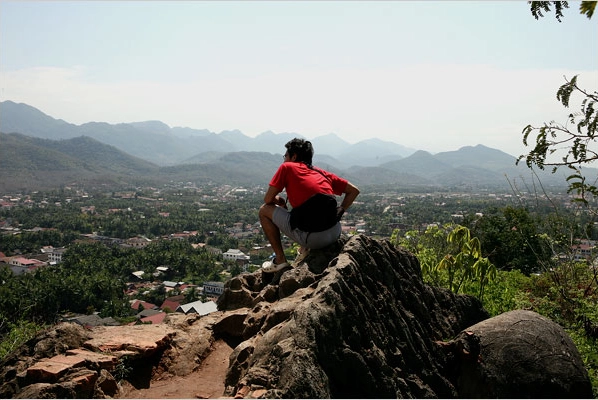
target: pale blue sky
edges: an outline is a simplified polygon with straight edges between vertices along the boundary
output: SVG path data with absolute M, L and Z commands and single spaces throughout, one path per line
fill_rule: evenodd
M 77 124 L 98 120 L 113 123 L 158 120 L 170 125 L 215 131 L 238 129 L 251 137 L 266 131 L 298 133 L 309 138 L 333 133 L 350 142 L 374 137 L 433 152 L 452 150 L 481 143 L 517 156 L 525 150 L 521 142 L 521 130 L 529 123 L 538 125 L 553 120 L 565 122 L 568 111 L 557 103 L 555 93 L 566 77 L 578 74 L 580 84 L 591 91 L 598 90 L 598 17 L 589 20 L 578 12 L 579 2 L 570 1 L 562 23 L 558 23 L 552 13 L 539 20 L 533 19 L 526 1 L 329 1 L 200 1 L 162 2 L 0 1 L 0 98 L 29 104 L 52 116 Z

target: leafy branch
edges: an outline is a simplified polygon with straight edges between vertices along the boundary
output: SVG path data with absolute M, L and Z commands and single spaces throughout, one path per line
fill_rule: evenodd
M 533 138 L 532 134 L 536 134 L 534 147 L 529 153 L 519 156 L 517 163 L 524 159 L 527 166 L 532 169 L 534 165 L 543 170 L 546 166 L 552 166 L 553 174 L 560 166 L 565 166 L 573 171 L 571 175 L 566 178 L 569 183 L 569 192 L 578 192 L 580 201 L 587 202 L 587 194 L 598 197 L 598 189 L 595 182 L 589 182 L 582 172 L 582 166 L 598 160 L 598 152 L 596 140 L 596 133 L 598 125 L 598 111 L 595 106 L 598 101 L 598 92 L 589 92 L 579 87 L 577 83 L 577 75 L 570 80 L 565 79 L 565 83 L 557 90 L 557 99 L 565 108 L 569 107 L 571 97 L 574 93 L 583 95 L 580 112 L 573 112 L 568 115 L 567 125 L 559 124 L 553 121 L 540 127 L 528 125 L 522 130 L 524 146 L 529 146 Z M 559 151 L 566 151 L 565 155 L 559 160 L 549 160 L 548 157 Z
M 569 7 L 567 1 L 527 1 L 531 5 L 530 9 L 533 16 L 537 19 L 544 16 L 543 12 L 547 13 L 551 11 L 551 6 L 554 5 L 555 9 L 555 15 L 556 19 L 560 22 L 563 17 L 563 10 Z M 589 20 L 592 18 L 596 5 L 597 1 L 581 1 L 579 10 L 581 14 L 585 14 Z

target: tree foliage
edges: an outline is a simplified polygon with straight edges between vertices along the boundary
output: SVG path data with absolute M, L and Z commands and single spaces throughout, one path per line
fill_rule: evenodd
M 529 1 L 531 13 L 537 19 L 544 16 L 544 13 L 548 13 L 551 11 L 551 7 L 554 6 L 555 16 L 560 23 L 564 17 L 563 13 L 564 9 L 568 8 L 569 6 L 567 1 Z M 596 5 L 597 1 L 581 1 L 580 6 L 580 13 L 586 15 L 588 19 L 592 18 Z
M 394 231 L 391 241 L 406 248 L 411 251 L 417 256 L 421 266 L 424 280 L 436 285 L 446 287 L 456 293 L 460 293 L 466 283 L 474 283 L 478 286 L 477 297 L 483 299 L 484 289 L 490 280 L 496 276 L 496 268 L 486 257 L 482 257 L 481 245 L 478 237 L 472 237 L 469 229 L 460 225 L 447 224 L 443 226 L 431 225 L 422 235 L 416 231 L 409 231 L 403 237 L 399 237 L 399 231 Z
M 551 11 L 551 5 L 554 5 L 555 9 L 555 16 L 558 21 L 561 22 L 563 15 L 563 9 L 568 8 L 568 1 L 530 1 L 531 7 L 531 12 L 533 16 L 537 19 L 544 16 L 543 13 Z
M 577 201 L 586 207 L 588 214 L 597 215 L 595 207 L 591 206 L 590 202 L 598 197 L 597 179 L 594 175 L 588 178 L 582 169 L 598 160 L 598 146 L 596 142 L 596 130 L 598 123 L 598 113 L 596 109 L 598 93 L 582 89 L 578 84 L 576 75 L 558 88 L 556 97 L 565 108 L 569 108 L 573 94 L 582 97 L 580 111 L 570 112 L 565 125 L 552 121 L 537 127 L 528 124 L 523 130 L 523 143 L 527 146 L 535 140 L 533 149 L 526 154 L 519 157 L 518 162 L 524 159 L 529 168 L 537 167 L 542 169 L 551 165 L 553 174 L 560 166 L 572 170 L 567 179 L 569 186 L 568 192 L 578 194 Z M 595 347 L 598 336 L 598 272 L 595 263 L 577 262 L 573 259 L 564 259 L 560 258 L 542 274 L 534 278 L 527 292 L 529 300 L 527 307 L 565 326 L 579 349 L 591 380 L 595 396 L 598 396 L 598 357 Z M 554 6 L 556 19 L 561 23 L 564 9 L 568 8 L 568 3 L 559 1 L 530 1 L 532 15 L 537 19 Z M 579 11 L 591 19 L 595 10 L 597 1 L 581 1 Z M 558 245 L 566 241 L 556 235 L 546 235 L 548 243 Z
M 491 208 L 481 217 L 464 221 L 464 225 L 468 226 L 476 236 L 480 239 L 484 256 L 489 258 L 500 270 L 518 270 L 527 275 L 541 271 L 550 263 L 553 253 L 545 238 L 547 228 L 543 223 L 548 217 L 543 218 L 532 213 L 527 208 L 507 206 L 502 208 Z
M 0 361 L 6 356 L 34 337 L 39 332 L 44 329 L 44 326 L 25 320 L 20 320 L 14 323 L 6 320 L 0 314 Z
M 37 269 L 36 271 L 14 276 L 7 267 L 0 270 L 0 318 L 14 324 L 20 319 L 40 323 L 54 323 L 62 313 L 71 312 L 87 314 L 96 310 L 103 317 L 127 317 L 132 313 L 126 293 L 126 283 L 131 280 L 132 272 L 139 270 L 155 271 L 158 266 L 168 266 L 171 279 L 178 281 L 184 280 L 199 284 L 217 277 L 222 268 L 216 262 L 215 258 L 205 249 L 194 249 L 189 242 L 177 240 L 165 240 L 140 248 L 123 248 L 116 246 L 108 246 L 97 242 L 72 244 L 65 253 L 61 264 Z M 165 290 L 160 297 L 151 300 L 159 302 L 164 300 Z
M 556 95 L 557 99 L 565 108 L 569 108 L 571 98 L 573 94 L 582 95 L 581 111 L 569 113 L 567 123 L 563 124 L 552 121 L 536 128 L 530 124 L 523 129 L 523 142 L 525 146 L 535 141 L 533 149 L 518 158 L 518 162 L 524 159 L 529 168 L 537 167 L 543 169 L 547 166 L 551 166 L 554 173 L 561 165 L 569 168 L 571 172 L 567 179 L 569 183 L 569 192 L 576 192 L 579 196 L 578 201 L 588 203 L 588 195 L 592 197 L 598 197 L 598 190 L 595 176 L 589 179 L 583 174 L 582 167 L 598 160 L 598 150 L 596 142 L 596 131 L 598 123 L 598 113 L 596 109 L 596 103 L 598 99 L 598 92 L 585 90 L 577 84 L 577 75 L 570 79 L 565 78 L 565 83 L 558 90 Z M 568 3 L 564 1 L 531 1 L 531 13 L 537 19 L 544 16 L 544 12 L 550 12 L 554 5 L 555 17 L 560 23 L 563 17 L 563 10 L 568 8 Z M 581 1 L 580 6 L 580 13 L 592 18 L 597 2 L 593 1 Z M 565 154 L 555 160 L 549 157 L 564 150 Z
M 569 107 L 571 96 L 575 93 L 583 96 L 580 112 L 571 112 L 568 116 L 568 124 L 561 124 L 553 121 L 538 127 L 527 125 L 523 130 L 523 142 L 526 147 L 532 143 L 534 148 L 526 154 L 519 157 L 518 162 L 524 159 L 526 164 L 529 168 L 537 167 L 543 169 L 547 166 L 552 166 L 554 173 L 561 165 L 569 168 L 572 172 L 567 179 L 569 183 L 569 192 L 576 192 L 579 196 L 580 201 L 587 202 L 587 195 L 598 196 L 598 189 L 594 178 L 589 180 L 584 176 L 582 167 L 598 160 L 598 146 L 596 142 L 596 132 L 598 125 L 598 113 L 595 105 L 598 100 L 598 92 L 589 92 L 579 87 L 577 83 L 577 75 L 570 80 L 565 79 L 566 83 L 561 86 L 557 92 L 557 98 L 565 108 Z M 565 149 L 565 154 L 558 158 L 550 158 L 553 154 L 561 152 Z

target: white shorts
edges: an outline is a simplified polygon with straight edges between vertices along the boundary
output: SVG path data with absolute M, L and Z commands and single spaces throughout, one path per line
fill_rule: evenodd
M 337 241 L 341 233 L 341 225 L 339 221 L 332 227 L 324 231 L 318 232 L 305 232 L 298 229 L 291 229 L 290 220 L 290 211 L 277 206 L 273 213 L 273 222 L 280 230 L 284 234 L 304 248 L 317 249 L 325 247 Z

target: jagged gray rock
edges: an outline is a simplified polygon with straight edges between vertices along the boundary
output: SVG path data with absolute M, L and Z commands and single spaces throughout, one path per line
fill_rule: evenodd
M 423 283 L 418 261 L 413 255 L 396 248 L 387 241 L 379 241 L 360 235 L 322 250 L 309 252 L 293 269 L 272 275 L 241 275 L 228 282 L 219 302 L 219 309 L 230 310 L 239 307 L 252 307 L 241 325 L 232 329 L 228 327 L 227 334 L 244 333 L 237 338 L 241 341 L 233 353 L 226 382 L 228 395 L 233 395 L 239 387 L 265 388 L 267 398 L 345 398 L 457 397 L 456 387 L 443 375 L 443 358 L 435 355 L 441 347 L 435 341 L 451 339 L 464 328 L 489 317 L 477 300 L 468 296 L 458 296 L 446 290 L 429 287 Z
M 119 397 L 115 366 L 125 356 L 136 360 L 130 381 L 137 380 L 135 386 L 149 386 L 157 370 L 162 378 L 190 375 L 207 358 L 214 343 L 224 340 L 233 348 L 221 396 L 272 398 L 399 398 L 518 397 L 591 397 L 591 385 L 576 348 L 559 326 L 530 312 L 509 313 L 490 319 L 477 299 L 424 285 L 419 264 L 413 255 L 395 247 L 389 242 L 360 235 L 341 239 L 334 245 L 302 255 L 291 268 L 274 274 L 254 273 L 240 275 L 228 281 L 218 303 L 219 311 L 200 318 L 173 312 L 160 326 L 100 327 L 88 331 L 70 324 L 63 324 L 33 340 L 0 364 L 0 395 L 6 397 L 38 398 L 43 397 Z M 59 362 L 64 355 L 72 361 L 83 356 L 84 361 L 57 370 L 51 378 L 33 379 L 46 373 L 42 363 Z M 512 379 L 517 363 L 525 367 L 520 379 Z M 506 348 L 517 349 L 508 357 L 500 351 Z M 523 332 L 513 336 L 516 327 L 524 327 Z M 94 357 L 90 352 L 96 352 L 109 358 Z M 551 392 L 542 391 L 549 381 Z M 526 367 L 531 359 L 535 369 Z M 533 342 L 525 335 L 532 331 Z M 80 346 L 86 351 L 73 351 Z

